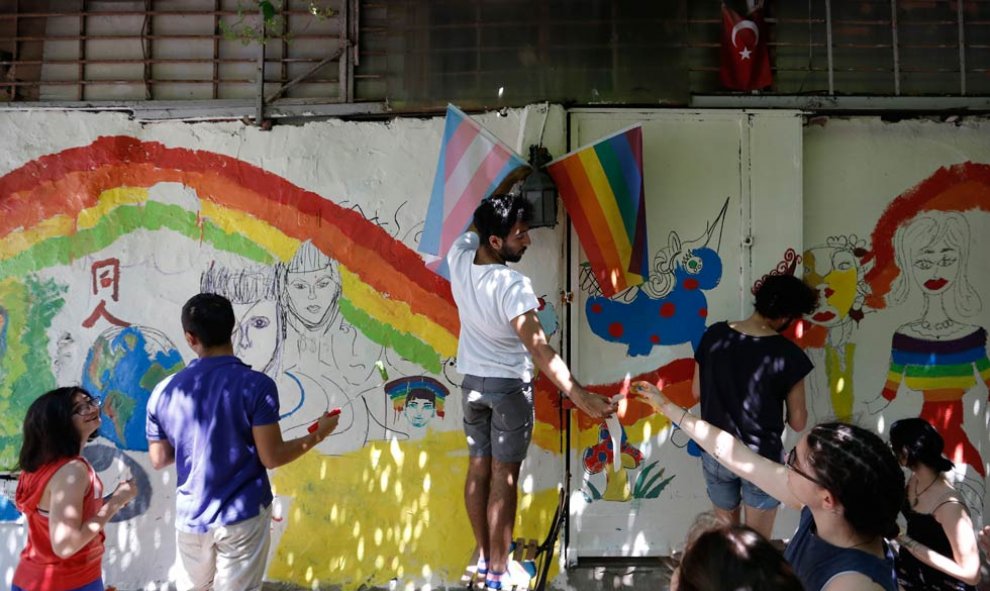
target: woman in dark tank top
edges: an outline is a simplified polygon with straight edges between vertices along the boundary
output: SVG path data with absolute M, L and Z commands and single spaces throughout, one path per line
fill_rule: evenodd
M 900 547 L 897 562 L 899 584 L 905 591 L 926 590 L 946 590 L 971 591 L 979 580 L 979 555 L 973 526 L 966 507 L 943 473 L 953 468 L 953 463 L 943 456 L 944 438 L 927 422 L 919 417 L 896 421 L 890 429 L 890 443 L 901 464 L 909 468 L 912 474 L 907 483 L 902 512 L 907 522 L 907 532 L 899 537 Z

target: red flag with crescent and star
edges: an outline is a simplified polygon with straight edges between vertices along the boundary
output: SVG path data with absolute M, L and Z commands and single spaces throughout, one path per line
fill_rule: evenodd
M 750 10 L 745 19 L 723 2 L 722 9 L 723 33 L 722 31 L 720 80 L 722 85 L 728 89 L 746 91 L 766 88 L 772 84 L 772 79 L 762 1 L 754 5 L 749 2 Z

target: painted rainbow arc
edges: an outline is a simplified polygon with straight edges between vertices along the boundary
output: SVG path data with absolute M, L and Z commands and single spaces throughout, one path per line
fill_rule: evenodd
M 72 148 L 36 159 L 0 178 L 0 278 L 23 276 L 104 249 L 125 234 L 138 229 L 167 229 L 265 265 L 289 260 L 301 241 L 309 239 L 323 252 L 339 261 L 343 286 L 341 312 L 370 338 L 439 373 L 441 358 L 455 355 L 459 322 L 448 282 L 427 269 L 419 255 L 363 216 L 246 162 L 211 152 L 170 147 L 125 136 L 101 137 L 88 146 Z M 148 188 L 160 182 L 178 182 L 194 190 L 200 201 L 200 212 L 148 199 Z

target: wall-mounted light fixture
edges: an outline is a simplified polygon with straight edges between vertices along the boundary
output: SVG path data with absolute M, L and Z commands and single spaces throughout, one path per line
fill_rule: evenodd
M 557 189 L 552 179 L 546 172 L 543 167 L 553 159 L 546 148 L 541 145 L 530 145 L 530 162 L 533 171 L 524 180 L 520 190 L 521 194 L 533 205 L 533 218 L 530 224 L 530 228 L 543 227 L 554 227 L 557 222 Z

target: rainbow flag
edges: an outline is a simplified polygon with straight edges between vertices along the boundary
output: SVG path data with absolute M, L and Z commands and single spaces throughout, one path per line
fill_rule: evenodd
M 610 297 L 627 288 L 642 283 L 649 273 L 643 180 L 642 141 L 642 127 L 638 124 L 558 158 L 547 165 L 547 170 L 556 183 L 564 205 L 571 219 L 604 296 Z
M 443 136 L 431 197 L 419 246 L 420 252 L 439 257 L 444 257 L 455 239 L 470 226 L 474 210 L 483 198 L 491 194 L 512 172 L 529 165 L 522 158 L 454 105 L 448 105 Z

